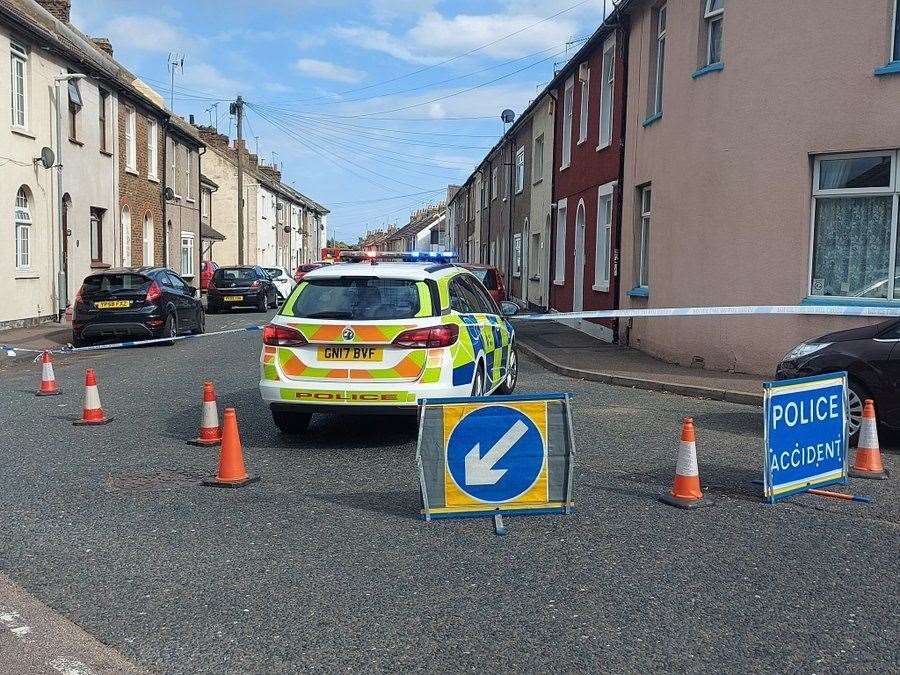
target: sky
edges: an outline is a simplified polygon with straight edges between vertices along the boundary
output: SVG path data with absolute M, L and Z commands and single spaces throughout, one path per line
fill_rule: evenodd
M 519 114 L 602 21 L 605 0 L 156 0 L 72 0 L 72 21 L 83 33 L 110 38 L 118 61 L 170 99 L 170 56 L 184 65 L 175 72 L 174 111 L 186 118 L 192 113 L 199 124 L 213 124 L 233 138 L 237 132 L 228 105 L 240 94 L 247 102 L 244 132 L 249 148 L 267 162 L 283 164 L 283 181 L 330 209 L 329 235 L 353 243 L 367 230 L 406 223 L 411 211 L 444 199 L 447 185 L 463 181 L 503 133 L 500 113 L 507 107 Z

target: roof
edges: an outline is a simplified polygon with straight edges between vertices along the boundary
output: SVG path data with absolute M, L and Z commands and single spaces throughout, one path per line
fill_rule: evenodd
M 207 224 L 201 223 L 200 230 L 201 238 L 214 241 L 224 241 L 227 237 Z
M 429 226 L 437 225 L 441 219 L 446 219 L 446 212 L 442 211 L 429 218 L 424 219 L 411 222 L 396 231 L 389 239 L 395 240 L 411 236 L 417 235 Z
M 421 280 L 443 276 L 447 272 L 433 272 L 429 270 L 435 266 L 434 261 L 419 263 L 393 262 L 379 262 L 373 265 L 369 262 L 363 261 L 350 263 L 340 263 L 315 269 L 305 275 L 304 280 L 333 279 L 344 277 L 368 277 Z

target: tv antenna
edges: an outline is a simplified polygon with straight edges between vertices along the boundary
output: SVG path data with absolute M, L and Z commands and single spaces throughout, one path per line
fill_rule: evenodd
M 180 69 L 183 75 L 184 55 L 172 52 L 173 53 L 169 53 L 167 67 L 169 69 L 171 78 L 170 93 L 170 109 L 174 112 L 174 86 L 176 70 Z

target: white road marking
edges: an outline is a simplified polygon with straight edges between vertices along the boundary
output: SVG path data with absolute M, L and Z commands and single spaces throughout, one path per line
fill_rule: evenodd
M 47 664 L 52 668 L 63 675 L 93 675 L 93 671 L 85 664 L 78 660 L 61 657 L 52 660 Z

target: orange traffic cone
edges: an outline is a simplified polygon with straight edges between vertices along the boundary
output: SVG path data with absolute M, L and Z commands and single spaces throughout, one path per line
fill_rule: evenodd
M 82 418 L 74 421 L 74 425 L 102 425 L 111 422 L 112 418 L 106 416 L 102 408 L 100 400 L 95 372 L 92 368 L 86 369 L 84 402 Z
M 208 381 L 204 383 L 200 428 L 198 437 L 189 443 L 200 446 L 209 446 L 218 445 L 222 440 L 222 428 L 219 423 L 217 401 L 213 383 Z
M 48 351 L 44 351 L 42 357 L 42 377 L 39 389 L 36 393 L 37 396 L 48 396 L 61 394 L 55 378 L 53 368 L 51 355 Z
M 218 473 L 215 479 L 203 481 L 203 485 L 219 487 L 240 487 L 259 480 L 258 476 L 251 477 L 247 473 L 244 462 L 235 409 L 227 407 L 224 411 L 222 444 L 221 445 Z
M 887 473 L 882 462 L 880 450 L 874 404 L 870 398 L 865 401 L 854 461 L 848 472 L 850 476 L 855 478 L 886 479 Z
M 681 441 L 677 456 L 673 488 L 671 493 L 662 495 L 661 500 L 668 504 L 682 508 L 696 508 L 709 504 L 708 500 L 704 499 L 701 491 L 696 452 L 696 447 L 693 418 L 685 417 L 683 423 Z

